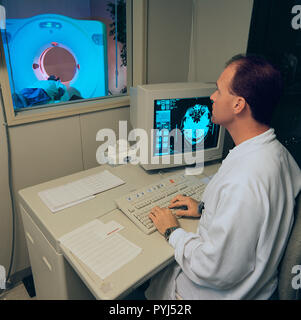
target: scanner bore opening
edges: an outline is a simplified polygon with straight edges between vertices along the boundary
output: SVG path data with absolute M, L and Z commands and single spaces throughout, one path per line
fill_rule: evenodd
M 41 54 L 40 59 L 40 68 L 42 73 L 46 79 L 51 75 L 56 75 L 54 76 L 59 77 L 62 83 L 69 83 L 73 79 L 75 75 L 77 70 L 77 66 L 75 58 L 71 52 L 64 48 L 55 46 L 48 48 Z

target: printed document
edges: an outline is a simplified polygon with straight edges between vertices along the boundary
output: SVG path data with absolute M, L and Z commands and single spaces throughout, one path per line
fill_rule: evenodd
M 67 184 L 39 192 L 38 194 L 43 201 L 48 207 L 52 212 L 56 212 L 84 201 L 94 198 L 96 194 L 113 188 L 125 183 L 123 180 L 109 172 L 110 171 L 106 170 L 101 172 Z
M 63 236 L 58 240 L 68 249 L 102 279 L 104 279 L 115 271 L 116 271 L 136 257 L 140 253 L 142 249 L 119 234 L 117 232 L 124 228 L 115 221 L 104 224 L 97 219 L 96 219 L 88 223 Z

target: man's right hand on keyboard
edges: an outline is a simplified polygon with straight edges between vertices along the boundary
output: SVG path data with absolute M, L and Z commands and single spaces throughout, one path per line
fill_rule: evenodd
M 168 208 L 172 209 L 176 209 L 177 207 L 181 207 L 186 206 L 187 208 L 186 210 L 180 209 L 175 211 L 176 215 L 181 216 L 200 217 L 200 215 L 198 211 L 198 207 L 199 203 L 195 200 L 192 198 L 186 196 L 180 195 L 178 195 L 172 199 Z

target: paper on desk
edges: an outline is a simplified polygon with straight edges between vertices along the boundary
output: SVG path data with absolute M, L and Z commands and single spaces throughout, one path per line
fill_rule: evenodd
M 96 219 L 92 221 L 60 238 L 59 241 L 92 270 L 96 274 L 102 279 L 104 279 L 130 261 L 136 257 L 140 253 L 142 249 L 131 242 L 116 232 L 124 228 L 121 225 L 114 221 L 104 224 Z
M 88 196 L 79 200 L 74 201 L 67 204 L 57 207 L 51 206 L 53 205 L 46 200 L 49 200 L 45 197 L 41 196 L 41 198 L 48 207 L 53 213 L 55 213 L 64 209 L 68 208 L 77 204 L 79 204 L 88 200 L 95 198 L 95 197 L 93 194 L 92 196 Z
M 53 213 L 69 207 L 91 199 L 95 197 L 95 195 L 102 192 L 113 188 L 125 183 L 124 181 L 107 170 L 105 170 L 100 172 L 72 182 L 56 187 L 42 191 L 38 193 L 39 196 L 47 206 Z

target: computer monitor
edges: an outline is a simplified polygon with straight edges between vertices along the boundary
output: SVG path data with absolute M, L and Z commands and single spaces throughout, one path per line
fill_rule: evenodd
M 140 165 L 146 170 L 151 170 L 171 167 L 191 165 L 196 157 L 198 151 L 202 153 L 204 162 L 220 159 L 222 158 L 225 129 L 211 122 L 212 103 L 210 97 L 212 93 L 216 90 L 216 84 L 196 83 L 188 83 L 172 83 L 140 85 L 134 88 L 130 88 L 130 96 L 131 100 L 130 111 L 130 118 L 133 129 L 143 129 L 147 134 L 148 140 L 147 147 L 145 144 L 145 136 L 143 148 L 140 152 L 147 152 L 147 161 L 140 161 Z M 187 164 L 185 155 L 189 153 L 191 155 Z

